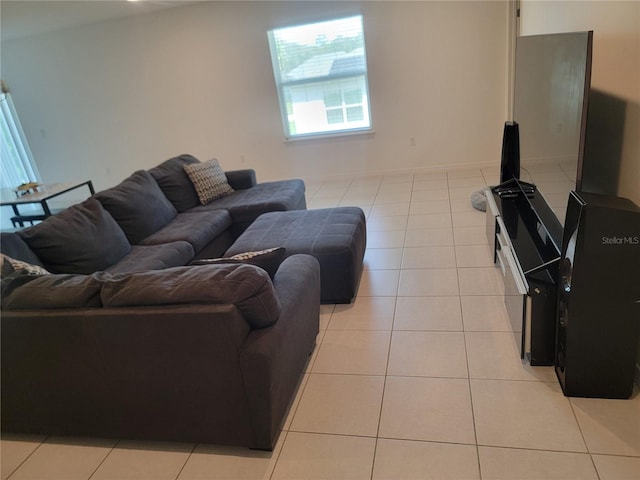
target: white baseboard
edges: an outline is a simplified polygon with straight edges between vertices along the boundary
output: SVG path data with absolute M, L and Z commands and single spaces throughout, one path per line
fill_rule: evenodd
M 472 169 L 494 168 L 496 177 L 499 177 L 499 164 L 492 162 L 476 162 L 472 163 L 459 163 L 447 165 L 435 165 L 420 167 L 394 168 L 369 170 L 365 174 L 361 171 L 327 175 L 323 175 L 303 177 L 304 181 L 315 182 L 341 180 L 347 178 L 362 178 L 389 175 L 418 174 L 423 174 Z

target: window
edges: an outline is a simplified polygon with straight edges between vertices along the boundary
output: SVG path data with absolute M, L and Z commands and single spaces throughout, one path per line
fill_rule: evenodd
M 1 148 L 0 152 L 1 168 L 0 182 L 2 188 L 15 188 L 23 183 L 39 181 L 39 175 L 20 124 L 19 120 L 9 93 L 4 91 L 0 95 L 0 135 Z
M 268 33 L 274 72 L 279 98 L 286 138 L 371 130 L 371 122 L 367 75 L 367 69 L 362 16 L 341 19 L 273 30 Z

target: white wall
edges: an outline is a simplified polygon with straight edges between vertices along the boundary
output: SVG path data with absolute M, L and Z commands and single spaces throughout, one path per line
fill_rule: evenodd
M 601 131 L 588 131 L 588 135 L 600 135 L 597 155 L 607 157 L 608 149 L 605 145 L 609 142 L 621 142 L 620 165 L 611 166 L 619 169 L 617 195 L 631 199 L 640 206 L 640 1 L 540 1 L 524 0 L 521 7 L 521 35 L 527 35 L 588 30 L 594 30 L 592 76 L 591 83 L 592 87 L 624 103 L 624 129 L 621 133 L 606 131 L 606 120 L 600 124 Z M 607 158 L 600 158 L 596 160 L 607 161 Z
M 98 190 L 112 186 L 137 169 L 148 168 L 176 154 L 190 153 L 203 160 L 216 156 L 225 168 L 256 168 L 259 180 L 293 177 L 312 178 L 348 174 L 362 175 L 441 166 L 499 163 L 502 127 L 507 115 L 507 2 L 401 2 L 206 2 L 2 43 L 2 76 L 11 90 L 44 182 L 92 179 Z M 367 45 L 374 134 L 284 143 L 266 33 L 271 28 L 363 12 Z M 409 137 L 415 138 L 416 146 L 409 146 Z

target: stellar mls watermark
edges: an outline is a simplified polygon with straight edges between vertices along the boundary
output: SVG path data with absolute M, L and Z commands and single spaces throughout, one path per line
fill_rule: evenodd
M 602 236 L 602 245 L 640 245 L 640 237 L 636 236 L 617 237 L 619 236 L 608 237 Z

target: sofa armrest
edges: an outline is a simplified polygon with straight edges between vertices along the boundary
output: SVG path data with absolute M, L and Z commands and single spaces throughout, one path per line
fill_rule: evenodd
M 309 357 L 314 348 L 319 328 L 320 294 L 320 269 L 318 261 L 312 256 L 297 254 L 284 260 L 274 278 L 273 282 L 282 307 L 278 321 L 266 329 L 252 330 L 241 350 L 240 361 L 249 409 L 253 424 L 254 448 L 270 450 L 275 443 L 287 410 Z
M 225 171 L 225 175 L 230 186 L 235 190 L 242 190 L 250 188 L 258 184 L 257 182 L 255 170 L 251 169 L 242 169 L 244 170 Z

